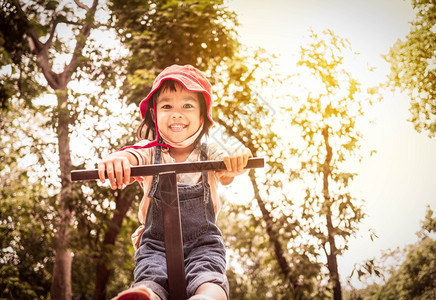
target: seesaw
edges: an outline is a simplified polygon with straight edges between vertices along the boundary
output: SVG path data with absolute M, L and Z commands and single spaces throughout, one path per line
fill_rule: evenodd
M 187 300 L 182 234 L 178 193 L 177 187 L 176 174 L 181 173 L 193 173 L 207 171 L 219 171 L 227 169 L 223 161 L 199 161 L 197 162 L 133 166 L 131 166 L 131 177 L 142 176 L 151 176 L 157 174 L 159 175 L 159 187 L 161 191 L 162 199 L 162 215 L 164 230 L 164 237 L 169 291 L 170 300 Z M 90 170 L 73 170 L 71 173 L 71 180 L 75 181 L 98 180 L 98 169 Z M 250 158 L 245 168 L 247 169 L 264 167 L 264 158 Z

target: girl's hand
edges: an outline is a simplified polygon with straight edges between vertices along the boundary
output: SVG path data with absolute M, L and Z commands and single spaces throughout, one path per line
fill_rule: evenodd
M 119 151 L 111 154 L 101 161 L 98 165 L 98 172 L 100 181 L 103 183 L 105 182 L 105 170 L 106 172 L 112 189 L 121 189 L 125 185 L 132 183 L 136 178 L 130 178 L 131 170 L 132 155 L 127 152 Z
M 241 147 L 225 154 L 221 158 L 224 162 L 226 166 L 227 170 L 223 171 L 216 171 L 216 175 L 220 182 L 225 185 L 231 183 L 234 177 L 241 174 L 245 173 L 247 169 L 244 169 L 248 162 L 248 158 L 252 157 L 252 153 L 249 149 L 245 147 Z

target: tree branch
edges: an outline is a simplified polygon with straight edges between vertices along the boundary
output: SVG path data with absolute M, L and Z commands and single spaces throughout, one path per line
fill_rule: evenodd
M 55 34 L 56 28 L 59 23 L 59 21 L 57 17 L 56 16 L 53 20 L 53 23 L 51 27 L 50 34 L 49 38 L 48 39 L 44 45 L 43 45 L 46 49 L 50 48 L 51 45 Z
M 28 41 L 31 52 L 36 55 L 42 72 L 48 83 L 53 89 L 57 89 L 59 84 L 58 75 L 53 71 L 49 62 L 48 49 L 49 44 L 44 44 L 40 41 L 36 32 L 32 28 L 29 21 L 20 4 L 17 0 L 13 2 L 17 9 L 20 17 L 26 24 L 27 30 L 26 36 L 24 38 Z M 54 31 L 54 28 L 51 29 Z
M 70 81 L 71 77 L 78 65 L 79 58 L 81 57 L 83 48 L 85 47 L 87 38 L 88 38 L 93 24 L 96 8 L 98 4 L 98 0 L 94 0 L 92 5 L 87 12 L 85 19 L 85 23 L 82 28 L 81 32 L 79 34 L 76 38 L 76 45 L 71 60 L 62 73 L 63 81 L 68 82 Z M 80 7 L 81 3 L 75 0 L 76 4 Z
M 35 32 L 31 29 L 28 30 L 28 35 L 27 39 L 31 50 L 37 57 L 41 70 L 49 85 L 54 89 L 59 89 L 59 84 L 58 75 L 52 69 L 49 60 L 48 52 L 48 48 L 43 45 L 39 40 Z
M 88 6 L 78 0 L 74 0 L 74 1 L 78 7 L 83 9 L 87 11 L 91 10 L 90 9 Z

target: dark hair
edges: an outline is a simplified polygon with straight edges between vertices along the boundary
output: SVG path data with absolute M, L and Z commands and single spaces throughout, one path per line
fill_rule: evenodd
M 179 89 L 185 89 L 185 87 L 179 82 L 175 80 L 165 80 L 158 89 L 154 92 L 152 96 L 149 100 L 147 104 L 147 109 L 144 118 L 138 128 L 136 134 L 138 140 L 147 139 L 152 140 L 156 140 L 156 127 L 152 113 L 154 105 L 153 105 L 161 93 L 167 90 L 175 92 Z M 200 114 L 203 118 L 203 127 L 202 131 L 198 137 L 194 142 L 194 147 L 196 147 L 204 135 L 208 136 L 210 127 L 212 126 L 212 124 L 208 117 L 207 112 L 206 102 L 202 93 L 200 92 L 195 93 L 198 95 L 200 104 Z

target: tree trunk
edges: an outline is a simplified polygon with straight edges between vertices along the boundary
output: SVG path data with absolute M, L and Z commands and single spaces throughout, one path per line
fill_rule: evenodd
M 300 299 L 302 295 L 299 295 L 298 282 L 296 278 L 293 278 L 291 269 L 289 264 L 284 254 L 283 247 L 279 240 L 279 236 L 278 232 L 274 228 L 274 222 L 265 204 L 260 195 L 256 179 L 254 170 L 249 170 L 249 177 L 252 184 L 255 198 L 260 208 L 262 213 L 262 217 L 265 222 L 266 226 L 266 230 L 270 241 L 273 246 L 275 255 L 280 268 L 281 273 L 285 278 L 287 282 L 289 289 L 291 295 L 293 295 L 293 299 Z M 226 131 L 230 136 L 234 137 L 243 144 L 244 144 L 242 137 L 239 133 L 234 131 L 229 124 L 222 120 L 221 118 L 216 121 L 227 130 Z M 251 144 L 247 145 L 250 150 L 255 157 L 256 155 L 256 151 L 255 147 Z
M 324 128 L 322 133 L 324 138 L 325 143 L 327 152 L 325 161 L 323 167 L 323 194 L 325 201 L 327 230 L 328 234 L 328 242 L 330 247 L 330 251 L 327 255 L 327 266 L 329 270 L 330 276 L 334 283 L 333 291 L 335 300 L 342 300 L 341 286 L 340 281 L 338 270 L 337 257 L 337 250 L 335 242 L 335 238 L 334 227 L 332 222 L 332 218 L 331 207 L 332 203 L 331 198 L 329 192 L 329 184 L 328 180 L 331 173 L 332 148 L 329 144 L 329 127 Z
M 337 249 L 335 243 L 335 238 L 333 234 L 334 228 L 332 224 L 332 218 L 330 210 L 326 216 L 328 233 L 328 237 L 330 248 L 330 252 L 327 256 L 327 263 L 330 275 L 334 283 L 333 291 L 334 293 L 334 300 L 342 300 L 341 286 L 338 269 L 337 258 Z
M 58 102 L 57 111 L 57 129 L 58 145 L 61 179 L 60 208 L 60 217 L 56 235 L 55 258 L 52 276 L 51 294 L 51 299 L 63 299 L 68 300 L 72 298 L 71 277 L 72 254 L 69 248 L 69 233 L 74 217 L 73 211 L 71 209 L 71 185 L 70 174 L 72 167 L 70 146 L 69 131 L 70 117 L 67 105 L 67 92 L 66 88 L 63 90 L 57 90 L 56 93 Z
M 279 240 L 279 235 L 273 226 L 274 222 L 261 197 L 259 191 L 254 173 L 254 170 L 249 170 L 249 177 L 251 181 L 256 199 L 262 213 L 262 216 L 266 224 L 266 229 L 269 239 L 273 246 L 275 255 L 277 259 L 281 272 L 285 277 L 288 283 L 290 294 L 293 295 L 294 299 L 299 299 L 298 290 L 298 284 L 297 279 L 293 278 L 292 273 L 286 258 L 284 254 L 283 248 Z
M 99 0 L 93 0 L 90 7 L 82 3 L 78 0 L 74 1 L 78 7 L 86 11 L 86 15 L 80 27 L 80 32 L 76 37 L 76 44 L 70 61 L 61 73 L 57 73 L 53 71 L 49 51 L 52 46 L 53 39 L 55 38 L 57 25 L 62 21 L 55 16 L 50 24 L 50 34 L 47 40 L 43 43 L 39 39 L 37 28 L 28 18 L 21 6 L 20 1 L 16 0 L 12 2 L 17 9 L 22 22 L 27 25 L 26 39 L 33 54 L 36 55 L 41 72 L 46 80 L 48 85 L 55 91 L 58 101 L 57 110 L 57 132 L 61 181 L 61 191 L 59 197 L 60 206 L 59 221 L 56 233 L 54 266 L 53 267 L 50 299 L 63 300 L 63 299 L 70 300 L 72 296 L 71 277 L 72 254 L 69 248 L 69 240 L 70 228 L 73 224 L 74 218 L 74 214 L 71 208 L 71 186 L 70 173 L 72 168 L 69 133 L 70 117 L 70 113 L 67 102 L 68 98 L 67 90 L 67 86 L 77 69 L 80 59 L 91 29 L 94 24 L 94 17 Z
M 106 299 L 107 287 L 107 286 L 109 279 L 112 270 L 107 266 L 105 262 L 100 260 L 96 265 L 96 273 L 95 286 L 93 299 L 96 300 L 102 300 Z
M 96 300 L 102 300 L 106 299 L 107 287 L 111 273 L 113 269 L 108 259 L 110 256 L 117 237 L 119 233 L 124 219 L 137 193 L 134 186 L 129 186 L 124 190 L 116 194 L 116 208 L 104 237 L 101 253 L 98 261 L 96 265 L 96 274 L 94 294 L 93 299 Z

